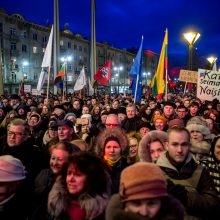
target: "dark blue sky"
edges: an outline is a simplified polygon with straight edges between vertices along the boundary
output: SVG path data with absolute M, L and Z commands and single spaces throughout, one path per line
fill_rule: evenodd
M 199 54 L 205 57 L 210 55 L 214 55 L 218 57 L 218 63 L 220 59 L 220 25 L 219 0 L 127 0 L 96 0 L 96 24 L 97 42 L 105 41 L 114 47 L 125 48 L 139 47 L 141 39 L 141 35 L 144 35 L 144 49 L 148 49 L 160 54 L 165 29 L 168 28 L 169 37 L 168 42 L 168 54 L 188 55 L 188 46 L 182 37 L 182 33 L 186 30 L 192 29 L 201 33 L 200 39 L 196 42 L 195 46 Z M 90 39 L 90 32 L 91 28 L 90 19 L 91 13 L 90 0 L 60 0 L 60 27 L 63 28 L 64 23 L 68 23 L 71 30 L 75 33 L 80 33 Z M 28 21 L 45 25 L 48 19 L 51 25 L 53 22 L 53 0 L 0 0 L 0 7 L 4 7 L 9 14 L 17 12 L 22 14 Z

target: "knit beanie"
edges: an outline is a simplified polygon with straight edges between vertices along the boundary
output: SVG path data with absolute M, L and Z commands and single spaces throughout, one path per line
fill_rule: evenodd
M 155 115 L 153 118 L 153 123 L 154 125 L 157 119 L 161 119 L 163 121 L 164 125 L 167 125 L 167 119 L 161 115 Z
M 163 197 L 168 195 L 166 189 L 166 181 L 162 172 L 159 166 L 153 163 L 147 162 L 137 162 L 134 164 L 129 166 L 122 171 L 120 179 L 120 190 L 119 192 L 123 202 L 134 200 L 154 198 Z
M 5 156 L 0 156 L 0 182 L 11 182 L 25 179 L 26 177 L 26 173 L 25 168 L 20 160 L 10 155 L 3 155 Z

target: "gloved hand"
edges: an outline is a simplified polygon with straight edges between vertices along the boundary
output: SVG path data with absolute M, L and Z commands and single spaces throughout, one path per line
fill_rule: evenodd
M 187 197 L 187 192 L 186 188 L 182 185 L 179 184 L 175 184 L 170 180 L 168 178 L 167 183 L 167 192 L 177 199 L 185 206 L 187 205 L 188 195 Z

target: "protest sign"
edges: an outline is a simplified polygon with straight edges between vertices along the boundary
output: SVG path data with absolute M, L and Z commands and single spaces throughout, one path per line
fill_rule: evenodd
M 201 69 L 199 69 L 198 71 L 198 75 L 197 92 L 197 97 L 203 100 L 207 100 L 211 101 L 214 99 L 216 99 L 220 100 L 220 72 L 216 71 Z

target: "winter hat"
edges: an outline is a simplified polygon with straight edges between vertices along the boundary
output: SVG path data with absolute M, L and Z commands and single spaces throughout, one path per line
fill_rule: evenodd
M 25 179 L 26 177 L 25 172 L 26 174 L 25 168 L 20 160 L 10 155 L 3 155 L 5 156 L 0 156 L 0 182 L 11 182 Z
M 159 166 L 153 163 L 147 162 L 137 162 L 134 164 L 129 166 L 122 171 L 120 179 L 120 188 L 119 192 L 123 202 L 142 199 L 156 198 L 160 197 L 164 197 L 168 195 L 166 189 L 166 181 L 164 176 Z
M 67 113 L 64 118 L 64 120 L 68 120 L 68 117 L 74 117 L 74 121 L 76 121 L 76 117 L 77 118 L 75 114 L 73 113 Z
M 154 125 L 157 119 L 161 119 L 166 126 L 167 124 L 167 119 L 161 115 L 155 115 L 153 118 L 153 123 Z
M 58 128 L 60 126 L 66 125 L 71 128 L 73 128 L 73 124 L 74 125 L 72 121 L 68 120 L 67 120 L 61 119 L 63 120 L 58 120 L 57 123 Z
M 210 131 L 207 125 L 207 122 L 200 116 L 196 116 L 189 119 L 189 120 L 186 125 L 186 127 L 189 132 L 193 131 L 197 131 L 201 132 L 204 136 L 204 139 L 209 139 L 211 138 L 210 133 Z
M 171 128 L 176 127 L 180 128 L 184 127 L 184 121 L 181 119 L 175 118 L 177 119 L 173 119 L 168 122 L 168 127 Z

